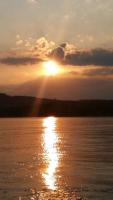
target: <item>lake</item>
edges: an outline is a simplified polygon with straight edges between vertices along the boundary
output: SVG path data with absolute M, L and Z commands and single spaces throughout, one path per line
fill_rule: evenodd
M 9 118 L 0 119 L 0 200 L 36 200 L 34 199 L 43 200 L 74 200 L 78 199 L 99 200 L 113 200 L 113 118 L 63 118 L 47 117 L 45 118 Z

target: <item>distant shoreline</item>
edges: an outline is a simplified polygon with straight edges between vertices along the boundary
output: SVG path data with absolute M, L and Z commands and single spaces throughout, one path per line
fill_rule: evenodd
M 69 101 L 65 100 L 47 99 L 42 99 L 33 97 L 21 96 L 11 96 L 4 94 L 0 94 L 0 118 L 10 118 L 17 117 L 15 118 L 26 117 L 46 117 L 50 116 L 61 117 L 107 117 L 113 117 L 113 100 L 87 100 Z
M 2 116 L 4 117 L 0 116 L 0 119 L 22 119 L 27 118 L 25 119 L 33 118 L 35 119 L 36 117 L 37 119 L 40 118 L 55 117 L 56 118 L 99 118 L 97 119 L 101 118 L 99 119 L 104 118 L 113 118 L 113 116 L 57 116 L 53 115 L 55 116 L 51 115 L 47 115 L 49 116 L 46 115 L 44 116 Z

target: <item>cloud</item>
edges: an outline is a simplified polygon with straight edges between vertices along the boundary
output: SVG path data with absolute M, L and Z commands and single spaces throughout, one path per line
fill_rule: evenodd
M 12 56 L 14 57 L 7 57 L 0 59 L 0 61 L 2 64 L 11 65 L 19 66 L 20 65 L 32 65 L 38 63 L 42 61 L 40 58 L 34 57 L 28 57 L 30 56 L 26 57 L 22 56 L 24 57 L 18 57 Z
M 16 35 L 16 45 L 19 46 L 23 44 L 23 40 L 21 39 L 20 35 Z
M 31 37 L 23 39 L 20 35 L 17 35 L 16 38 L 16 47 L 13 48 L 13 50 L 19 50 L 24 52 L 24 54 L 27 53 L 34 55 L 38 55 L 42 57 L 47 57 L 50 53 L 55 47 L 55 42 L 47 40 L 45 37 L 36 38 L 35 40 Z
M 65 57 L 64 65 L 65 64 L 77 66 L 91 66 L 89 65 L 98 66 L 113 66 L 113 50 L 109 50 L 98 48 L 95 49 L 87 51 L 75 51 L 75 52 L 71 54 L 67 54 Z
M 44 37 L 40 37 L 42 38 L 38 38 L 35 42 L 35 43 L 32 48 L 35 53 L 37 52 L 38 54 L 39 55 L 43 57 L 48 56 L 50 53 L 55 47 L 55 43 L 53 41 L 49 41 Z
M 109 72 L 107 72 L 108 68 L 109 67 L 113 67 L 113 50 L 98 48 L 86 50 L 78 50 L 77 46 L 76 45 L 64 42 L 57 46 L 55 42 L 47 40 L 45 37 L 43 37 L 33 40 L 33 38 L 23 39 L 20 35 L 16 35 L 16 47 L 19 47 L 14 49 L 13 48 L 13 53 L 11 52 L 7 56 L 7 54 L 4 56 L 0 56 L 0 63 L 8 65 L 32 65 L 39 62 L 43 61 L 46 59 L 54 59 L 59 62 L 63 64 L 64 66 L 68 65 L 75 66 L 85 66 L 83 67 L 91 66 L 90 71 L 92 68 L 92 73 L 88 72 L 86 73 L 92 74 L 90 75 L 97 73 L 93 71 L 93 67 L 92 66 L 98 67 L 99 66 L 103 67 L 107 67 L 107 69 L 100 69 L 99 74 L 108 74 L 112 73 L 109 68 Z M 97 70 L 96 67 L 95 70 Z
M 57 47 L 52 50 L 51 49 L 50 57 L 53 59 L 55 59 L 60 62 L 64 61 L 65 57 L 66 54 L 70 54 L 74 52 L 75 52 L 76 48 L 75 45 L 67 43 L 63 43 L 61 44 Z
M 65 56 L 65 52 L 63 47 L 61 46 L 60 46 L 56 48 L 51 52 L 50 56 L 51 58 L 56 60 L 59 61 L 60 61 L 64 60 Z
M 35 0 L 27 0 L 27 2 L 32 3 L 37 3 L 39 1 Z
M 0 56 L 0 63 L 2 64 L 9 65 L 13 65 L 17 66 L 22 65 L 31 65 L 44 61 L 45 59 L 49 59 L 48 55 L 49 55 L 51 51 L 55 48 L 55 43 L 53 41 L 49 41 L 44 37 L 39 38 L 35 40 L 34 41 L 31 37 L 27 39 L 22 39 L 20 35 L 18 35 L 20 34 L 16 35 L 16 45 L 10 52 L 2 53 Z
M 104 49 L 100 48 L 98 48 L 87 50 L 77 50 L 76 46 L 67 43 L 63 43 L 56 48 L 52 50 L 50 56 L 55 59 L 61 62 L 65 65 L 80 66 L 113 66 L 113 50 Z
M 91 69 L 87 69 L 82 72 L 87 76 L 91 76 L 89 77 L 94 76 L 102 76 L 100 77 L 105 76 L 113 76 L 113 67 L 98 67 Z

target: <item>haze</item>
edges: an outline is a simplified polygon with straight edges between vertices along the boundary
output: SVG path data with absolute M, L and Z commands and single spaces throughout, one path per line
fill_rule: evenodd
M 113 0 L 61 0 L 54 1 L 52 0 L 5 0 L 0 2 L 0 25 L 1 23 L 0 37 L 0 92 L 4 92 L 15 95 L 22 95 L 62 99 L 113 99 L 113 93 L 112 87 L 113 83 L 113 47 Z M 56 61 L 61 69 L 61 73 L 54 76 L 47 77 L 46 74 L 42 74 L 43 68 L 43 62 L 52 60 Z

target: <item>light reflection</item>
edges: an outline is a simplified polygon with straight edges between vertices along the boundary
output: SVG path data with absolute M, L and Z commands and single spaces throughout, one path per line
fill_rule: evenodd
M 56 185 L 55 184 L 56 180 L 55 175 L 56 169 L 58 166 L 58 159 L 59 161 L 57 149 L 56 145 L 58 140 L 56 129 L 56 120 L 58 120 L 54 117 L 47 117 L 49 118 L 45 118 L 43 122 L 44 130 L 44 134 L 43 138 L 44 142 L 44 159 L 47 163 L 47 167 L 43 174 L 42 174 L 46 185 L 48 188 L 49 189 L 55 190 L 56 189 Z

